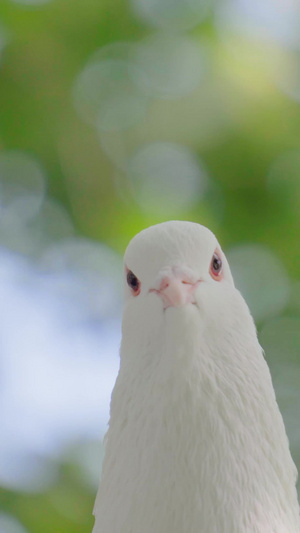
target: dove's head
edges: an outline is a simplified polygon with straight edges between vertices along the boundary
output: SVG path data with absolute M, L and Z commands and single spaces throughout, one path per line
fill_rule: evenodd
M 147 336 L 155 337 L 164 326 L 175 329 L 187 331 L 191 322 L 199 329 L 210 331 L 214 337 L 219 333 L 230 333 L 234 329 L 240 329 L 249 324 L 253 325 L 247 306 L 235 287 L 227 260 L 214 234 L 207 228 L 197 223 L 181 221 L 170 221 L 147 228 L 135 236 L 128 245 L 124 259 L 125 303 L 123 319 L 123 334 L 140 341 L 147 341 Z
M 182 306 L 189 303 L 196 303 L 196 296 L 197 290 L 201 283 L 213 285 L 217 283 L 226 283 L 233 284 L 231 273 L 226 259 L 214 234 L 207 228 L 199 224 L 181 221 L 169 221 L 146 229 L 134 237 L 126 250 L 125 260 L 126 296 L 130 298 L 147 298 L 150 292 L 157 294 L 160 298 L 164 309 L 173 306 Z

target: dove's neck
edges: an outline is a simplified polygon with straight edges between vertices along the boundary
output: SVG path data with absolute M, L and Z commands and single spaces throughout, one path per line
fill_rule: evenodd
M 111 533 L 150 533 L 181 532 L 197 533 L 295 533 L 300 531 L 294 481 L 295 474 L 281 417 L 275 399 L 269 372 L 253 330 L 241 340 L 236 332 L 227 333 L 217 332 L 212 336 L 208 329 L 199 325 L 199 318 L 192 307 L 188 313 L 169 312 L 163 325 L 139 354 L 122 353 L 123 360 L 112 399 L 110 427 L 107 438 L 107 454 L 103 469 L 103 488 L 122 495 L 122 501 L 116 503 L 121 514 L 119 526 Z M 121 350 L 127 348 L 125 339 Z M 114 482 L 123 486 L 113 487 Z

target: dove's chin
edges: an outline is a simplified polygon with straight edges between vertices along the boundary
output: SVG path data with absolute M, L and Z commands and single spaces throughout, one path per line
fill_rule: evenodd
M 197 307 L 197 303 L 196 300 L 192 300 L 179 305 L 173 306 L 175 305 L 169 305 L 168 303 L 164 304 L 163 311 L 166 312 L 170 312 L 168 311 L 172 309 L 178 310 L 184 310 L 191 307 Z

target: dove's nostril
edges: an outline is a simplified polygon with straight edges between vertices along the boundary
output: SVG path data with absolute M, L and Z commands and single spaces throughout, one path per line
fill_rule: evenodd
M 161 281 L 159 286 L 159 290 L 161 291 L 169 287 L 170 283 L 170 278 L 168 277 L 163 277 Z
M 193 282 L 187 278 L 187 276 L 178 275 L 174 274 L 175 275 L 165 275 L 161 278 L 158 289 L 150 289 L 150 292 L 154 292 L 161 296 L 164 303 L 165 308 L 172 306 L 179 306 L 184 305 L 190 303 L 195 303 L 194 292 L 200 281 Z

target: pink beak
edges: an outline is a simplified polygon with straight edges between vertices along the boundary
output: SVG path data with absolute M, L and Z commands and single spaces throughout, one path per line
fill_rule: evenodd
M 154 292 L 161 296 L 164 303 L 164 308 L 175 306 L 176 307 L 185 305 L 189 303 L 195 303 L 195 298 L 194 294 L 195 290 L 199 284 L 200 280 L 196 281 L 196 282 L 192 280 L 191 276 L 174 272 L 163 276 L 160 281 L 159 289 L 150 289 L 150 292 Z

